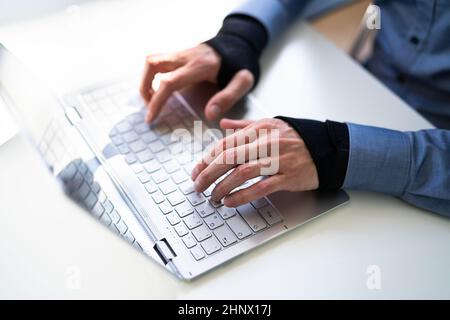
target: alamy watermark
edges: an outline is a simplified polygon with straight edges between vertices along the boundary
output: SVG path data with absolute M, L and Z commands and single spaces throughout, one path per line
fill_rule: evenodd
M 381 10 L 379 6 L 371 4 L 372 5 L 369 5 L 366 11 L 365 17 L 366 21 L 365 21 L 367 29 L 372 30 L 380 30 L 381 28 Z
M 382 276 L 381 267 L 377 265 L 369 265 L 366 269 L 367 276 L 366 285 L 367 289 L 370 290 L 381 290 L 382 288 Z
M 178 128 L 173 131 L 171 137 L 171 141 L 180 141 L 179 150 L 172 149 L 172 153 L 180 153 L 187 150 L 187 156 L 192 155 L 200 149 L 203 153 L 201 158 L 208 164 L 214 161 L 214 163 L 220 165 L 224 164 L 238 166 L 253 161 L 258 161 L 261 175 L 273 175 L 279 172 L 280 133 L 278 128 L 257 128 L 250 127 L 243 130 L 225 129 L 225 137 L 219 129 L 205 129 L 201 121 L 194 121 L 193 131 L 183 128 Z M 205 145 L 210 147 L 204 148 Z

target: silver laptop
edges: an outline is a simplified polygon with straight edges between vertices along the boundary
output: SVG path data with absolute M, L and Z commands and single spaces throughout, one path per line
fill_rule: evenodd
M 67 195 L 85 209 L 89 214 L 125 240 L 136 249 L 148 256 L 181 279 L 192 279 L 270 240 L 347 202 L 349 197 L 342 191 L 330 194 L 315 192 L 294 193 L 280 192 L 236 208 L 229 208 L 209 200 L 213 187 L 202 193 L 195 193 L 190 176 L 191 170 L 201 157 L 204 149 L 217 138 L 213 134 L 208 138 L 179 139 L 173 132 L 191 132 L 200 125 L 203 132 L 215 132 L 206 130 L 217 125 L 202 120 L 200 111 L 212 91 L 210 86 L 199 86 L 175 93 L 169 100 L 155 123 L 149 125 L 144 122 L 145 106 L 138 93 L 138 82 L 131 79 L 94 86 L 59 99 L 29 73 L 4 47 L 0 44 L 0 94 L 57 180 Z M 253 98 L 249 96 L 235 111 L 234 117 L 262 118 L 265 112 L 258 108 Z M 239 188 L 245 188 L 256 181 L 250 181 Z

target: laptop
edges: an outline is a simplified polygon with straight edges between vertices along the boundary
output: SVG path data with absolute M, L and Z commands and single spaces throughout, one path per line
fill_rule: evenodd
M 40 81 L 32 77 L 26 68 L 0 43 L 0 95 L 11 112 L 67 196 L 74 201 L 96 220 L 126 241 L 135 249 L 147 256 L 179 278 L 186 280 L 192 279 L 260 245 L 322 215 L 347 202 L 350 197 L 343 191 L 330 193 L 312 192 L 279 192 L 236 208 L 230 208 L 210 200 L 213 185 L 203 193 L 196 193 L 189 175 L 204 152 L 219 137 L 217 123 L 209 123 L 203 119 L 201 110 L 215 89 L 211 85 L 200 85 L 175 93 L 169 99 L 157 120 L 151 124 L 144 123 L 145 106 L 138 92 L 139 79 L 129 78 L 88 87 L 60 98 L 54 94 Z M 231 116 L 257 119 L 265 116 L 264 109 L 260 107 L 255 98 L 249 95 Z M 191 133 L 189 140 L 176 135 L 181 131 Z M 245 188 L 259 180 L 247 181 L 237 189 Z M 200 128 L 205 134 L 199 137 L 193 133 Z

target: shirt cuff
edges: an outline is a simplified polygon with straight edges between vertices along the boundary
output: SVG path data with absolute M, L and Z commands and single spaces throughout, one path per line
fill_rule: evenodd
M 319 183 L 319 190 L 337 190 L 341 188 L 343 184 L 347 170 L 348 159 L 349 155 L 349 136 L 346 124 L 332 121 L 323 122 L 312 120 L 291 118 L 278 116 L 277 118 L 286 122 L 294 128 L 299 133 L 309 151 L 314 162 L 318 173 Z
M 411 146 L 407 135 L 402 132 L 375 127 L 359 125 L 348 123 L 349 139 L 350 145 L 348 165 L 347 171 L 343 187 L 346 188 L 366 190 L 387 193 L 396 196 L 401 196 L 406 188 L 408 183 L 411 160 Z

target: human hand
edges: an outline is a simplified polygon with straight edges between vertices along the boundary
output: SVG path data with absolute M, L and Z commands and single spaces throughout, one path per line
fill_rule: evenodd
M 223 119 L 220 124 L 223 129 L 239 130 L 217 142 L 211 150 L 193 170 L 192 177 L 197 192 L 204 192 L 213 182 L 232 169 L 230 174 L 218 183 L 212 192 L 212 201 L 219 201 L 223 199 L 224 206 L 236 207 L 268 195 L 274 192 L 283 190 L 290 191 L 302 191 L 318 189 L 319 183 L 317 171 L 312 158 L 304 142 L 297 132 L 288 124 L 282 120 L 276 119 L 264 119 L 257 121 L 251 121 Z M 235 192 L 231 192 L 246 181 L 262 175 L 269 176 L 248 187 Z
M 208 81 L 206 82 L 216 83 L 221 64 L 221 58 L 217 52 L 206 44 L 200 44 L 193 48 L 179 52 L 168 54 L 157 54 L 147 56 L 142 80 L 140 88 L 140 92 L 147 106 L 148 110 L 146 117 L 146 122 L 152 122 L 158 115 L 167 100 L 173 92 L 197 83 Z M 237 72 L 225 88 L 214 95 L 208 102 L 205 107 L 205 115 L 208 120 L 214 120 L 218 118 L 229 109 L 240 99 L 251 90 L 254 83 L 254 77 L 250 71 L 244 69 Z M 159 88 L 155 92 L 152 86 L 155 76 L 161 73 L 169 73 L 165 78 L 161 80 Z

